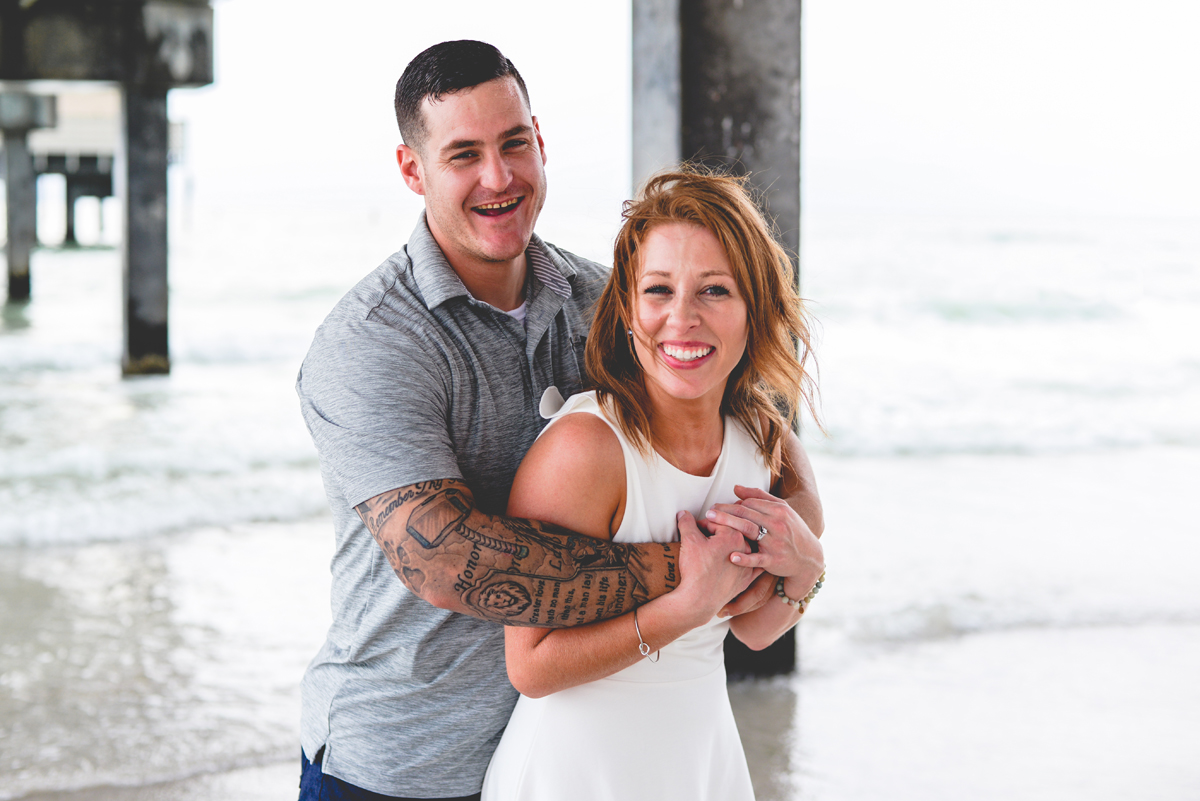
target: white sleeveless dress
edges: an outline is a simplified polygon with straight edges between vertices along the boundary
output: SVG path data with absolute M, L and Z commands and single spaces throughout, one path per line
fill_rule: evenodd
M 482 801 L 753 801 L 754 796 L 744 754 L 727 695 L 722 645 L 730 622 L 715 618 L 663 648 L 658 662 L 645 659 L 609 677 L 539 698 L 521 696 L 485 775 Z M 627 500 L 623 521 L 613 539 L 617 542 L 669 542 L 676 539 L 676 512 L 687 509 L 700 518 L 715 503 L 735 502 L 734 484 L 770 489 L 770 474 L 750 436 L 736 421 L 727 418 L 721 455 L 711 477 L 699 477 L 682 472 L 654 453 L 645 458 L 625 437 L 618 426 L 603 413 L 593 393 L 576 394 L 555 414 L 544 397 L 542 414 L 555 420 L 571 413 L 587 412 L 602 417 L 616 433 L 624 453 Z

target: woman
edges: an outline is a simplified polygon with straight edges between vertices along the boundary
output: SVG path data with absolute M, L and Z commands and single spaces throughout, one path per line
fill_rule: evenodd
M 598 389 L 575 396 L 559 409 L 516 473 L 508 514 L 553 522 L 582 534 L 619 541 L 671 541 L 676 535 L 676 512 L 682 508 L 700 517 L 716 503 L 736 503 L 735 484 L 743 498 L 760 499 L 779 481 L 784 453 L 800 452 L 789 427 L 800 403 L 810 401 L 810 382 L 795 349 L 807 356 L 809 337 L 788 260 L 738 179 L 689 171 L 658 175 L 626 209 L 615 252 L 613 274 L 600 300 L 586 352 L 588 370 Z M 484 782 L 484 801 L 583 799 L 753 799 L 749 777 L 725 688 L 721 643 L 729 630 L 752 648 L 763 648 L 798 621 L 803 601 L 822 576 L 823 556 L 810 531 L 801 543 L 750 524 L 741 532 L 723 525 L 736 519 L 711 512 L 705 526 L 714 538 L 727 538 L 731 550 L 749 551 L 752 539 L 789 604 L 771 603 L 727 621 L 714 615 L 740 588 L 734 576 L 716 596 L 684 566 L 681 587 L 623 617 L 573 629 L 507 628 L 506 657 L 510 679 L 522 694 Z M 620 588 L 597 586 L 594 592 L 618 592 Z

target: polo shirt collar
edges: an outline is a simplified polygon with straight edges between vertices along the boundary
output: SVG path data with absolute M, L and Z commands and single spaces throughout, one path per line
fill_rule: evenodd
M 412 264 L 414 278 L 427 307 L 431 310 L 452 299 L 472 296 L 448 262 L 429 229 L 423 210 L 408 242 L 407 252 Z M 527 283 L 540 283 L 565 300 L 571 297 L 572 289 L 568 279 L 574 278 L 576 271 L 570 264 L 551 249 L 534 233 L 526 251 L 529 277 Z M 527 291 L 526 302 L 530 302 L 538 290 L 531 285 Z

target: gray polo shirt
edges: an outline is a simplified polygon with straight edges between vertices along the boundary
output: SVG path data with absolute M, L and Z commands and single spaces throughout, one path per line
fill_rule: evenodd
M 302 412 L 317 449 L 336 531 L 336 551 L 331 563 L 333 625 L 302 681 L 301 740 L 310 761 L 324 746 L 323 771 L 366 789 L 392 796 L 451 797 L 475 793 L 517 697 L 505 674 L 502 626 L 436 608 L 407 591 L 353 509 L 356 505 L 383 492 L 424 480 L 454 478 L 466 482 L 483 512 L 504 513 L 515 469 L 544 425 L 536 409 L 543 390 L 555 384 L 566 398 L 583 388 L 583 341 L 608 271 L 533 237 L 527 252 L 529 267 L 525 326 L 507 314 L 472 298 L 441 253 L 422 216 L 406 246 L 363 279 L 339 302 L 318 330 L 296 381 Z

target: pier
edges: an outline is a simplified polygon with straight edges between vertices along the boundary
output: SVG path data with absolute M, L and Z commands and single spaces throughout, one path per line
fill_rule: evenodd
M 167 373 L 170 369 L 168 328 L 167 175 L 169 128 L 166 95 L 173 88 L 202 86 L 213 82 L 212 10 L 207 0 L 116 0 L 102 4 L 73 0 L 54 3 L 33 3 L 7 0 L 0 1 L 0 126 L 4 130 L 8 225 L 8 303 L 28 301 L 33 287 L 28 258 L 36 236 L 36 173 L 28 146 L 29 130 L 54 127 L 53 90 L 77 82 L 112 84 L 120 87 L 121 158 L 109 161 L 97 153 L 46 161 L 44 172 L 62 171 L 68 182 L 68 233 L 74 235 L 72 196 L 101 195 L 113 191 L 112 163 L 120 164 L 118 179 L 124 211 L 122 246 L 124 301 L 124 345 L 121 370 L 126 376 Z M 10 118 L 2 111 L 14 108 Z

